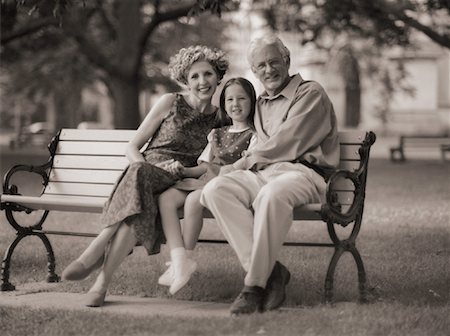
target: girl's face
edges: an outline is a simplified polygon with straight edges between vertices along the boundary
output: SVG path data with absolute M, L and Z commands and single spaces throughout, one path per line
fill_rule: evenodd
M 242 122 L 246 121 L 250 113 L 251 109 L 251 99 L 241 85 L 237 84 L 232 84 L 226 88 L 225 95 L 225 109 L 228 116 L 235 122 Z
M 202 100 L 206 100 L 211 99 L 217 87 L 218 83 L 218 78 L 216 73 L 210 63 L 206 61 L 199 61 L 192 64 L 187 76 L 187 84 L 190 91 L 197 99 Z

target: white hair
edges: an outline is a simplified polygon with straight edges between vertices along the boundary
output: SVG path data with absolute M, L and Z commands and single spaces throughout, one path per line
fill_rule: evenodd
M 251 40 L 248 48 L 247 57 L 249 64 L 252 65 L 253 56 L 256 50 L 268 46 L 275 46 L 280 53 L 283 58 L 287 57 L 290 61 L 290 52 L 288 48 L 284 44 L 276 35 L 270 33 L 268 34 L 264 34 Z

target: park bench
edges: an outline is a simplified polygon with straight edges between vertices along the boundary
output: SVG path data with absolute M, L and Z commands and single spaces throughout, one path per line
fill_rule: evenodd
M 439 150 L 441 155 L 442 161 L 446 161 L 446 152 L 450 152 L 450 136 L 446 135 L 401 135 L 399 139 L 399 145 L 391 148 L 390 149 L 390 158 L 392 162 L 404 162 L 406 159 L 405 155 L 405 151 L 414 152 L 422 152 L 422 153 L 434 150 Z
M 6 250 L 2 264 L 1 276 L 2 278 L 1 291 L 7 291 L 16 289 L 9 281 L 11 259 L 15 248 L 22 239 L 30 235 L 39 237 L 45 246 L 48 260 L 48 282 L 58 282 L 60 277 L 55 273 L 55 259 L 53 249 L 47 235 L 65 235 L 95 237 L 96 233 L 48 230 L 42 228 L 50 210 L 62 211 L 100 213 L 114 186 L 116 181 L 128 164 L 124 151 L 127 143 L 136 132 L 131 130 L 96 130 L 62 129 L 49 144 L 50 157 L 47 163 L 40 166 L 18 165 L 11 168 L 4 177 L 3 192 L 0 197 L 0 208 L 5 211 L 7 220 L 16 231 L 16 237 Z M 356 263 L 358 274 L 360 301 L 366 301 L 366 275 L 364 265 L 355 243 L 361 226 L 363 213 L 370 147 L 375 141 L 375 134 L 371 132 L 353 131 L 339 134 L 341 154 L 339 169 L 328 179 L 326 199 L 325 203 L 311 204 L 294 209 L 293 215 L 294 221 L 305 220 L 318 220 L 326 223 L 331 242 L 303 242 L 289 241 L 284 244 L 288 246 L 311 246 L 333 248 L 334 252 L 329 264 L 325 282 L 325 301 L 331 301 L 333 294 L 333 281 L 336 265 L 344 252 L 350 252 Z M 44 185 L 41 196 L 26 196 L 18 193 L 18 188 L 10 182 L 13 175 L 20 171 L 24 171 L 40 175 Z M 17 211 L 30 213 L 37 210 L 43 213 L 33 225 L 24 226 L 19 223 L 14 215 Z M 340 239 L 335 229 L 335 225 L 347 226 L 352 223 L 353 227 L 347 239 Z M 227 243 L 223 240 L 200 239 L 200 243 Z M 204 218 L 212 218 L 211 214 L 205 209 Z

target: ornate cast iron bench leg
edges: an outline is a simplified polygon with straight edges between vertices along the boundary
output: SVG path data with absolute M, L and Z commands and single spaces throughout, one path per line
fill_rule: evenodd
M 15 286 L 9 282 L 11 258 L 16 247 L 23 238 L 30 236 L 38 236 L 46 248 L 47 256 L 47 268 L 48 266 L 47 282 L 58 282 L 60 278 L 55 272 L 55 259 L 52 246 L 49 240 L 45 234 L 41 232 L 36 232 L 37 230 L 41 230 L 43 222 L 46 220 L 48 213 L 46 210 L 38 222 L 32 226 L 28 227 L 24 227 L 19 224 L 14 217 L 12 209 L 5 209 L 5 213 L 9 223 L 13 226 L 16 231 L 16 238 L 9 246 L 4 256 L 2 263 L 1 276 L 2 282 L 1 287 L 1 291 L 11 291 L 15 289 Z
M 325 281 L 325 302 L 328 303 L 332 302 L 333 296 L 334 273 L 339 260 L 345 252 L 350 252 L 356 264 L 358 272 L 358 283 L 360 298 L 360 302 L 363 303 L 367 302 L 366 274 L 363 262 L 361 256 L 356 247 L 355 241 L 361 226 L 362 218 L 360 214 L 355 222 L 353 229 L 348 239 L 341 240 L 337 235 L 332 221 L 327 222 L 328 231 L 331 239 L 335 245 L 335 250 L 329 264 Z

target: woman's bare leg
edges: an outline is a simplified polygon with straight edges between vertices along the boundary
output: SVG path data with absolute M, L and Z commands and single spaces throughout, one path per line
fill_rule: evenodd
M 124 223 L 121 223 L 111 243 L 109 250 L 102 268 L 94 284 L 88 292 L 105 292 L 107 289 L 112 279 L 113 274 L 118 267 L 129 254 L 136 244 L 137 240 L 134 228 Z
M 104 228 L 94 240 L 90 244 L 86 249 L 77 259 L 80 262 L 86 267 L 89 267 L 98 261 L 104 254 L 105 250 L 115 234 L 119 227 L 119 223 L 114 225 Z

